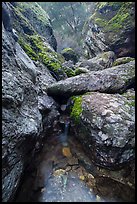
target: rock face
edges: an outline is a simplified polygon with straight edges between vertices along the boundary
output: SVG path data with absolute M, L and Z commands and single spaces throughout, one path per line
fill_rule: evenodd
M 16 10 L 16 15 L 19 16 L 19 22 L 16 24 L 20 24 L 20 19 L 21 20 L 21 24 L 23 24 L 23 29 L 26 34 L 32 34 L 33 30 L 35 31 L 42 36 L 45 37 L 47 42 L 52 46 L 55 51 L 57 50 L 57 43 L 53 33 L 53 29 L 52 28 L 50 19 L 47 13 L 41 8 L 37 2 L 33 2 L 30 4 L 23 2 L 17 2 L 14 6 L 15 12 Z M 22 21 L 22 17 L 21 19 L 22 14 L 26 19 L 27 17 L 27 20 L 24 24 Z M 30 24 L 32 28 L 33 29 L 29 29 L 27 25 L 28 24 Z M 14 15 L 13 13 L 14 17 L 16 17 L 15 14 Z M 20 27 L 22 25 L 19 25 L 19 26 Z M 20 29 L 16 27 L 18 26 L 15 27 L 18 29 Z
M 54 100 L 46 94 L 47 85 L 57 81 L 51 76 L 50 72 L 39 63 L 35 64 L 33 62 L 15 40 L 13 36 L 12 22 L 10 16 L 10 4 L 5 3 L 4 5 L 5 11 L 2 15 L 7 15 L 6 19 L 10 21 L 9 23 L 7 20 L 7 28 L 4 21 L 3 20 L 2 29 L 2 98 L 2 198 L 3 202 L 7 202 L 12 200 L 19 185 L 20 180 L 22 176 L 24 170 L 32 161 L 33 156 L 37 145 L 41 141 L 43 137 L 46 137 L 48 132 L 52 125 L 54 120 L 59 116 L 58 107 Z M 43 128 L 44 120 L 48 122 L 48 126 Z M 7 29 L 9 25 L 11 29 Z
M 68 97 L 77 94 L 81 94 L 90 91 L 97 91 L 109 93 L 118 93 L 122 92 L 131 86 L 132 87 L 134 86 L 135 78 L 135 61 L 131 61 L 131 62 L 121 65 L 106 69 L 101 71 L 89 72 L 85 74 L 81 74 L 77 76 L 66 79 L 53 84 L 52 85 L 48 87 L 48 93 L 51 95 L 62 95 Z
M 98 2 L 97 5 L 95 12 L 93 14 L 86 23 L 84 30 L 83 28 L 83 33 L 85 33 L 85 46 L 88 53 L 90 57 L 94 57 L 103 51 L 113 50 L 116 53 L 117 57 L 128 57 L 126 56 L 134 57 L 135 55 L 135 3 L 133 2 Z
M 74 103 L 71 114 L 71 116 L 74 120 L 76 124 L 76 129 L 74 130 L 78 133 L 75 134 L 78 139 L 83 145 L 85 149 L 95 163 L 102 166 L 109 168 L 114 169 L 118 167 L 120 168 L 122 164 L 132 160 L 134 157 L 134 153 L 135 137 L 134 133 L 135 129 L 135 111 L 134 107 L 135 99 L 135 94 L 133 90 L 129 91 L 121 95 L 119 94 L 108 94 L 96 92 L 90 92 L 84 95 L 75 98 Z
M 59 54 L 55 52 L 57 44 L 55 39 L 51 25 L 50 20 L 47 14 L 37 3 L 38 2 L 33 2 L 30 4 L 23 2 L 15 2 L 17 3 L 13 6 L 14 5 L 9 4 L 11 12 L 11 17 L 14 30 L 17 32 L 18 36 L 18 41 L 21 46 L 28 56 L 34 61 L 40 61 L 49 69 L 52 76 L 58 80 L 64 79 L 66 75 L 65 74 L 62 69 L 61 65 L 64 61 L 64 57 Z

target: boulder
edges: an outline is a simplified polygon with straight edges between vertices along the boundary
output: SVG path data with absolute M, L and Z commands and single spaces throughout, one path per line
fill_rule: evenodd
M 103 69 L 111 67 L 116 57 L 114 52 L 112 51 L 107 51 L 109 52 L 104 52 L 91 59 L 82 61 L 82 62 L 75 64 L 80 67 L 85 67 L 91 71 L 94 71 L 103 70 Z
M 90 91 L 96 91 L 110 93 L 121 93 L 125 90 L 130 87 L 133 87 L 135 82 L 135 61 L 131 61 L 131 62 L 117 66 L 105 69 L 101 71 L 95 71 L 89 72 L 85 74 L 81 74 L 77 76 L 69 78 L 65 80 L 62 80 L 49 86 L 47 90 L 47 91 L 49 95 L 58 96 L 62 95 L 64 97 L 68 97 L 73 95 L 78 94 L 84 93 Z
M 61 53 L 64 57 L 65 59 L 65 60 L 69 61 L 69 60 L 73 61 L 74 65 L 78 60 L 78 58 L 75 52 L 72 48 L 66 48 L 62 50 Z
M 72 97 L 73 105 L 72 110 L 70 114 L 72 118 L 75 123 L 75 127 L 74 129 L 76 134 L 74 134 L 81 143 L 89 156 L 97 165 L 112 169 L 120 168 L 128 162 L 132 161 L 135 156 L 134 147 L 135 149 L 135 94 L 134 90 L 129 90 L 123 94 L 110 94 L 95 92 L 89 92 L 84 95 Z

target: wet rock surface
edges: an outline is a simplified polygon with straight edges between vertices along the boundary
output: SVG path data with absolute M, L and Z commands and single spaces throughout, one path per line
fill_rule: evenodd
M 94 91 L 114 93 L 122 92 L 126 90 L 129 86 L 133 86 L 134 85 L 135 75 L 135 61 L 132 61 L 132 62 L 109 68 L 99 71 L 89 72 L 85 74 L 81 74 L 78 76 L 72 77 L 65 80 L 62 80 L 49 86 L 47 90 L 49 94 L 53 96 L 56 95 L 61 95 L 66 96 L 68 97 L 73 95 L 80 94 L 90 91 Z
M 134 106 L 135 94 L 133 90 L 130 90 L 125 93 L 121 95 L 119 94 L 108 94 L 96 92 L 87 93 L 81 96 L 81 104 L 79 104 L 81 109 L 78 116 L 75 109 L 77 102 L 74 102 L 74 106 L 72 110 L 71 116 L 77 123 L 77 127 L 75 131 L 75 135 L 84 146 L 86 151 L 90 154 L 92 159 L 99 165 L 105 166 L 111 169 L 112 168 L 120 167 L 120 165 L 133 160 L 135 155 L 134 149 L 135 147 L 135 134 L 134 136 L 135 128 L 135 111 Z
M 3 119 L 2 126 L 2 190 L 3 194 L 2 198 L 5 203 L 13 197 L 18 187 L 20 179 L 24 170 L 28 164 L 32 160 L 36 148 L 36 144 L 45 136 L 51 127 L 54 120 L 59 114 L 57 110 L 57 105 L 54 100 L 47 96 L 45 92 L 47 83 L 48 85 L 56 81 L 50 74 L 46 69 L 41 75 L 43 74 L 43 83 L 38 78 L 38 69 L 31 59 L 28 56 L 16 41 L 13 37 L 13 34 L 11 30 L 6 30 L 3 25 L 2 34 L 2 64 L 3 68 L 2 73 L 2 119 Z M 48 125 L 44 131 L 44 135 L 40 134 L 43 129 L 42 123 L 44 119 L 42 113 L 39 111 L 44 111 L 47 110 L 45 115 Z M 46 101 L 43 102 L 41 98 L 38 98 L 38 96 L 45 97 Z M 6 14 L 9 15 L 9 10 Z M 11 20 L 9 16 L 8 20 Z M 47 104 L 42 104 L 45 102 Z
M 99 168 L 93 165 L 93 164 L 85 154 L 82 149 L 81 145 L 72 137 L 69 138 L 69 147 L 72 154 L 64 156 L 62 149 L 63 147 L 59 142 L 56 136 L 52 136 L 52 138 L 48 140 L 44 146 L 42 151 L 37 157 L 35 162 L 35 166 L 36 170 L 32 172 L 23 179 L 22 185 L 16 196 L 15 202 L 37 202 L 80 202 L 107 202 L 112 201 L 116 202 L 121 201 L 134 201 L 134 182 L 132 178 L 133 172 L 131 177 L 131 169 L 129 172 L 126 168 L 120 171 L 108 171 L 104 169 Z M 128 172 L 128 176 L 124 177 L 123 175 Z

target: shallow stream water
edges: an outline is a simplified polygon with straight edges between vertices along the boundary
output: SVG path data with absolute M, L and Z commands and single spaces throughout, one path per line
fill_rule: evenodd
M 14 201 L 17 202 L 111 202 L 109 201 L 116 202 L 122 201 L 125 202 L 135 202 L 135 193 L 133 172 L 127 167 L 121 170 L 117 171 L 112 171 L 100 168 L 93 164 L 88 157 L 84 152 L 79 142 L 70 134 L 66 146 L 62 142 L 62 133 L 60 138 L 54 135 L 48 138 L 44 145 L 42 150 L 37 156 L 34 163 L 35 168 L 24 176 L 21 186 L 18 192 Z

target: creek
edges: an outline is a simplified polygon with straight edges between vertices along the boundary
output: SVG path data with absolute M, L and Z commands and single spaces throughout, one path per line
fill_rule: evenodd
M 35 158 L 30 165 L 31 167 L 25 174 L 23 178 L 19 189 L 15 197 L 14 202 L 125 202 L 123 201 L 133 202 L 134 200 L 135 190 L 133 186 L 129 185 L 130 182 L 126 179 L 132 179 L 130 174 L 128 176 L 128 167 L 123 170 L 116 171 L 112 171 L 97 167 L 89 158 L 85 153 L 80 142 L 75 139 L 74 132 L 70 130 L 74 128 L 68 116 L 63 116 L 60 122 L 63 127 L 63 132 L 57 135 L 54 133 L 49 136 L 44 143 L 42 150 L 35 155 Z

